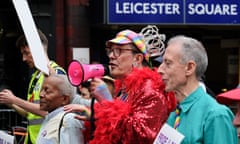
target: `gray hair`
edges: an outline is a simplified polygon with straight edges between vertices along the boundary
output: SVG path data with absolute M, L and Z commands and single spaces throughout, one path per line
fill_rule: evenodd
M 48 77 L 54 77 L 56 80 L 56 85 L 62 95 L 69 96 L 70 98 L 70 103 L 71 103 L 75 96 L 75 90 L 74 88 L 70 83 L 67 76 L 62 74 L 52 74 Z
M 196 64 L 196 75 L 199 80 L 201 79 L 201 78 L 204 74 L 207 68 L 208 64 L 208 58 L 207 53 L 202 43 L 199 41 L 193 38 L 181 35 L 171 38 L 168 42 L 168 45 L 172 43 L 174 43 L 178 42 L 182 45 L 181 50 L 182 55 L 181 56 L 180 63 L 184 64 L 191 60 L 193 60 Z

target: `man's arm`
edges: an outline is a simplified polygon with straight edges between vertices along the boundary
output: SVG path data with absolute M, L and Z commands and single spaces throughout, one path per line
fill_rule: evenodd
M 6 104 L 7 106 L 13 109 L 16 109 L 14 110 L 22 116 L 25 117 L 27 117 L 27 112 L 25 110 L 18 106 L 14 104 Z
M 30 112 L 37 115 L 44 117 L 47 113 L 46 111 L 40 110 L 40 104 L 31 103 L 31 102 L 24 100 L 18 97 L 15 97 L 14 104 L 20 107 L 25 110 L 25 111 Z
M 16 96 L 9 90 L 6 89 L 0 92 L 0 103 L 6 104 L 11 107 L 15 109 L 20 114 L 24 116 L 27 116 L 27 112 L 30 112 L 37 115 L 42 116 L 44 116 L 48 113 L 45 111 L 40 110 L 40 105 L 38 104 L 32 103 L 28 101 L 22 99 Z

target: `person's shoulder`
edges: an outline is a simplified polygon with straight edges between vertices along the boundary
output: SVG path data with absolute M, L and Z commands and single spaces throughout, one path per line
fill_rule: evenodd
M 71 113 L 65 113 L 63 120 L 63 124 L 64 123 L 69 126 L 74 126 L 79 125 L 83 122 L 82 121 L 75 118 L 75 116 L 78 114 L 74 113 L 70 112 Z
M 131 77 L 133 77 L 137 80 L 141 80 L 141 78 L 144 82 L 146 79 L 151 79 L 155 80 L 158 79 L 159 81 L 160 77 L 160 74 L 158 73 L 157 72 L 154 68 L 154 70 L 149 68 L 150 67 L 145 67 L 141 69 L 135 69 L 132 74 Z
M 208 106 L 209 111 L 209 115 L 213 116 L 214 117 L 225 116 L 230 117 L 228 116 L 233 117 L 233 114 L 230 108 L 224 105 L 219 103 L 213 98 L 211 99 L 213 99 L 212 102 L 209 103 L 209 108 Z M 210 95 L 209 97 L 211 97 Z
M 73 119 L 76 114 L 71 112 L 69 113 L 65 113 L 64 118 L 64 120 L 72 120 L 72 117 Z

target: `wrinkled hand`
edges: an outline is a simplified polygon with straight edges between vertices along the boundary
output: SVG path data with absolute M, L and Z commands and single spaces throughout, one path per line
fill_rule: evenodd
M 0 103 L 5 104 L 13 104 L 14 103 L 14 99 L 17 97 L 12 93 L 13 92 L 8 89 L 5 89 L 1 91 L 0 94 Z
M 90 88 L 91 90 L 91 94 L 94 95 L 92 96 L 96 98 L 98 102 L 100 102 L 104 100 L 108 100 L 110 101 L 112 100 L 112 96 L 105 82 L 102 80 L 98 78 L 93 78 L 95 79 L 92 79 Z
M 91 113 L 90 108 L 89 110 L 86 106 L 78 104 L 68 104 L 70 105 L 65 105 L 64 107 L 64 111 L 68 113 L 69 112 L 74 112 L 78 114 L 78 115 L 75 116 L 76 119 L 81 120 L 89 120 Z

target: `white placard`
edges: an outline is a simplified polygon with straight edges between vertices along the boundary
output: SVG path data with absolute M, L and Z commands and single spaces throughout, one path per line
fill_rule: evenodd
M 184 135 L 183 135 L 179 132 L 175 130 L 175 129 L 171 127 L 167 124 L 165 123 L 162 127 L 155 140 L 153 144 L 180 144 L 184 137 Z
M 0 143 L 3 144 L 14 144 L 14 136 L 10 135 L 3 131 L 0 131 Z
M 31 52 L 32 54 L 35 66 L 37 68 L 43 72 L 48 75 L 49 74 L 49 70 L 47 65 L 48 63 L 47 57 L 46 56 L 44 52 L 43 46 L 42 44 L 39 36 L 30 10 L 28 5 L 27 0 L 12 0 L 17 13 L 18 17 L 20 21 L 26 38 Z
M 89 64 L 90 62 L 90 55 L 89 48 L 73 48 L 73 59 L 77 60 L 81 63 L 84 64 Z

